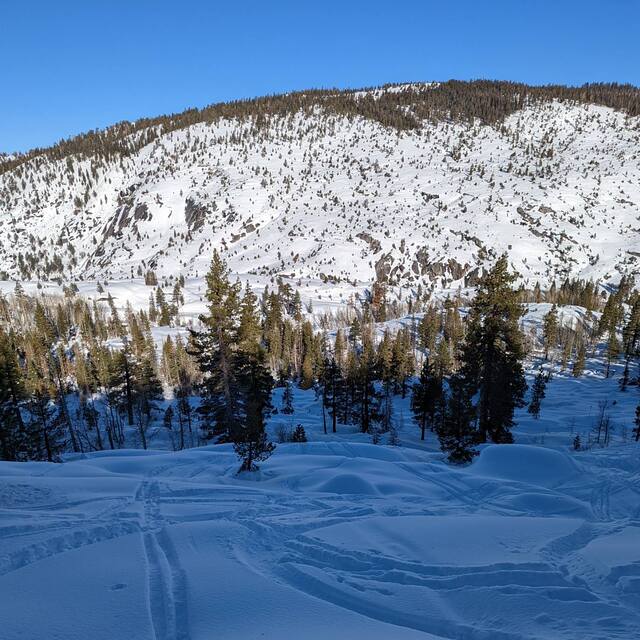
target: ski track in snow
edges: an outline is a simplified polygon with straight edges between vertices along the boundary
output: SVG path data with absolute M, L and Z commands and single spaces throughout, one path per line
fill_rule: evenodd
M 187 610 L 186 576 L 180 566 L 178 557 L 165 526 L 160 510 L 160 485 L 155 481 L 143 480 L 136 494 L 136 500 L 143 504 L 143 523 L 142 534 L 147 571 L 148 583 L 149 614 L 152 622 L 156 640 L 189 640 Z

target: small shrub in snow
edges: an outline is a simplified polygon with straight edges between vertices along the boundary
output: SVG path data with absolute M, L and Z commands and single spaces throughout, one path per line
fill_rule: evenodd
M 302 425 L 298 424 L 292 434 L 290 440 L 292 442 L 300 443 L 303 442 L 307 442 L 307 438 L 305 430 Z

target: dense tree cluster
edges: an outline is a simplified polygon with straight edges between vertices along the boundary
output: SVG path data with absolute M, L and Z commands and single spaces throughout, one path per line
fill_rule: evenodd
M 119 307 L 104 284 L 102 302 L 85 300 L 70 286 L 61 297 L 29 297 L 18 283 L 10 299 L 0 297 L 0 458 L 10 460 L 58 460 L 63 451 L 83 452 L 134 445 L 146 448 L 161 428 L 175 450 L 210 443 L 232 442 L 245 471 L 252 470 L 274 450 L 266 431 L 267 418 L 278 411 L 287 417 L 295 413 L 294 386 L 314 392 L 322 408 L 324 433 L 336 433 L 351 424 L 373 441 L 397 444 L 402 415 L 394 415 L 395 397 L 408 397 L 421 440 L 434 433 L 451 463 L 471 461 L 480 443 L 511 443 L 515 410 L 526 405 L 535 419 L 540 415 L 553 361 L 580 377 L 599 343 L 604 345 L 606 377 L 620 359 L 625 365 L 621 388 L 638 384 L 637 363 L 640 353 L 640 297 L 631 280 L 623 279 L 619 288 L 602 297 L 590 283 L 568 283 L 564 288 L 602 308 L 599 318 L 587 307 L 583 321 L 564 319 L 562 302 L 552 304 L 542 321 L 540 341 L 527 335 L 521 323 L 523 290 L 517 289 L 505 255 L 481 278 L 471 301 L 458 296 L 437 303 L 420 294 L 395 307 L 383 282 L 376 282 L 358 305 L 350 304 L 329 322 L 326 316 L 312 317 L 304 307 L 299 293 L 279 278 L 258 297 L 231 277 L 227 265 L 215 251 L 206 280 L 206 311 L 184 341 L 185 329 L 156 346 L 151 327 L 178 324 L 183 282 L 179 279 L 168 294 L 153 275 L 146 277 L 151 293 L 148 311 Z M 527 400 L 523 363 L 528 349 L 536 348 L 541 365 Z M 304 443 L 307 433 L 293 427 L 279 439 Z M 596 442 L 609 442 L 610 429 L 604 412 Z M 272 387 L 282 387 L 281 407 L 272 406 Z M 409 310 L 392 330 L 383 322 Z M 539 294 L 552 301 L 558 290 Z

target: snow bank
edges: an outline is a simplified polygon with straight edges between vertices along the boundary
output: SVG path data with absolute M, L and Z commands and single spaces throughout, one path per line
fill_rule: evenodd
M 579 473 L 578 467 L 568 454 L 555 450 L 528 445 L 489 445 L 482 450 L 480 455 L 471 467 L 474 474 L 545 487 L 553 487 L 568 481 Z

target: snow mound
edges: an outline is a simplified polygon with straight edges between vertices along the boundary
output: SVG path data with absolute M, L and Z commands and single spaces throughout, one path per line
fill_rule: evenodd
M 316 489 L 321 492 L 343 494 L 375 495 L 377 492 L 371 483 L 365 479 L 353 473 L 343 473 L 335 476 L 326 482 L 320 484 Z
M 517 445 L 492 445 L 483 449 L 478 459 L 471 468 L 474 474 L 486 476 L 545 487 L 552 487 L 564 483 L 579 473 L 577 466 L 573 460 L 566 454 L 559 451 L 528 445 Z

